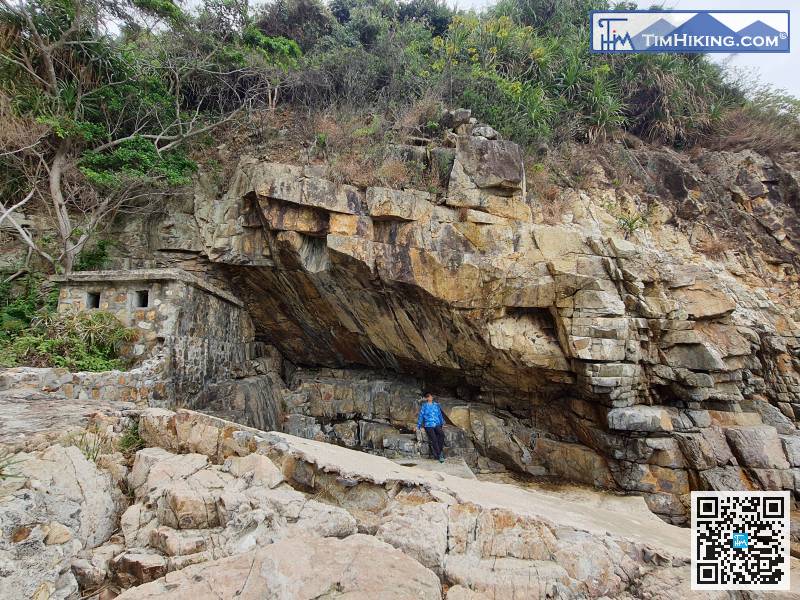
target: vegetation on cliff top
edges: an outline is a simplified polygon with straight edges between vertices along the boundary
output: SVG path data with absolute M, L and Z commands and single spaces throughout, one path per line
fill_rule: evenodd
M 463 106 L 508 137 L 528 147 L 571 141 L 594 142 L 627 130 L 646 139 L 683 147 L 699 143 L 720 148 L 748 147 L 775 152 L 800 148 L 796 99 L 737 81 L 700 55 L 591 55 L 588 51 L 588 10 L 613 7 L 605 0 L 500 0 L 483 14 L 451 10 L 444 0 L 274 0 L 253 12 L 245 0 L 205 0 L 191 13 L 169 0 L 0 0 L 0 217 L 49 269 L 71 271 L 88 245 L 117 215 L 157 211 L 163 197 L 190 180 L 204 148 L 219 140 L 218 132 L 237 124 L 239 131 L 257 130 L 264 117 L 280 107 L 311 115 L 313 151 L 328 156 L 347 113 L 356 115 L 348 137 L 381 141 L 398 126 L 421 136 L 437 132 L 442 106 Z M 343 177 L 367 170 L 389 185 L 410 176 L 424 186 L 437 186 L 437 174 L 407 172 L 410 167 L 380 160 L 368 165 L 339 165 Z M 36 234 L 19 215 L 33 213 L 44 215 L 55 235 Z

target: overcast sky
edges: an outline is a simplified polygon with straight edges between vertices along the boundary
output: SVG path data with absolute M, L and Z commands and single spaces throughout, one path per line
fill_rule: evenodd
M 800 3 L 796 0 L 664 0 L 665 8 L 680 10 L 791 10 L 790 37 L 791 54 L 738 54 L 734 55 L 712 54 L 712 59 L 716 61 L 726 60 L 733 67 L 751 70 L 757 74 L 762 81 L 786 90 L 800 98 Z M 493 4 L 492 0 L 452 0 L 454 5 L 462 9 L 474 8 L 479 9 Z M 638 7 L 645 9 L 656 3 L 655 0 L 637 0 Z

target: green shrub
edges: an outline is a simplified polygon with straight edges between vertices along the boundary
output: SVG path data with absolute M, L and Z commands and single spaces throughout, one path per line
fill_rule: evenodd
M 773 155 L 783 153 L 800 151 L 800 129 L 797 125 L 800 121 L 800 100 L 780 90 L 775 90 L 748 78 L 737 85 L 751 90 L 747 101 L 742 105 L 724 108 L 717 127 L 703 139 L 703 143 L 714 149 L 740 151 L 746 149 L 751 149 L 761 153 Z
M 289 87 L 293 102 L 324 109 L 333 104 L 357 107 L 362 111 L 387 110 L 406 105 L 429 93 L 440 97 L 449 107 L 464 106 L 509 138 L 527 146 L 544 140 L 594 142 L 625 128 L 647 139 L 684 147 L 723 134 L 712 142 L 723 147 L 740 145 L 736 123 L 764 124 L 756 129 L 774 131 L 768 124 L 778 122 L 786 127 L 780 143 L 770 144 L 767 135 L 753 141 L 760 147 L 794 148 L 799 128 L 788 101 L 759 102 L 743 92 L 753 88 L 746 82 L 731 82 L 724 69 L 701 55 L 673 54 L 592 55 L 589 51 L 588 11 L 592 9 L 630 9 L 632 2 L 611 3 L 605 0 L 501 0 L 485 14 L 449 12 L 435 0 L 415 0 L 410 3 L 360 0 L 334 0 L 330 5 L 336 24 L 314 44 L 314 51 L 302 61 Z
M 100 239 L 91 247 L 85 247 L 77 256 L 73 267 L 75 271 L 90 271 L 101 270 L 107 268 L 110 262 L 109 249 L 114 245 L 110 240 Z
M 127 429 L 125 431 L 118 443 L 120 451 L 127 456 L 134 454 L 139 450 L 145 447 L 145 443 L 139 432 L 139 425 L 138 421 L 134 421 L 132 425 Z
M 490 9 L 490 13 L 496 16 L 506 16 L 511 18 L 516 22 L 556 35 L 564 34 L 576 29 L 585 28 L 588 21 L 588 15 L 591 10 L 609 10 L 610 3 L 606 0 L 499 0 L 495 6 Z M 636 8 L 635 3 L 632 9 Z
M 617 225 L 623 234 L 624 239 L 628 239 L 635 232 L 646 227 L 648 215 L 635 210 L 629 210 L 619 209 L 613 206 L 606 207 L 612 215 L 617 219 Z
M 490 124 L 506 136 L 524 145 L 551 138 L 593 141 L 602 138 L 626 124 L 622 89 L 607 58 L 591 55 L 588 51 L 588 32 L 584 29 L 568 29 L 557 37 L 515 22 L 508 16 L 485 18 L 470 15 L 454 17 L 445 36 L 432 42 L 437 57 L 432 66 L 445 79 L 452 103 L 458 103 L 472 109 L 476 116 Z
M 725 109 L 744 102 L 744 95 L 726 83 L 722 67 L 711 62 L 702 55 L 660 54 L 633 54 L 624 56 L 621 61 L 615 63 L 615 78 L 619 83 L 631 130 L 644 138 L 674 144 L 679 146 L 690 145 L 716 128 Z
M 305 51 L 310 50 L 320 38 L 330 33 L 335 20 L 329 9 L 320 0 L 276 0 L 265 6 L 256 20 L 255 26 L 268 37 L 281 37 L 293 40 Z
M 63 367 L 75 371 L 101 371 L 125 368 L 125 362 L 119 355 L 122 345 L 135 339 L 133 330 L 125 327 L 111 313 L 100 311 L 58 313 L 42 310 L 31 321 L 28 327 L 5 339 L 0 344 L 0 366 L 9 367 L 23 365 L 42 367 Z
M 41 274 L 28 274 L 25 278 L 13 283 L 4 281 L 4 277 L 0 276 L 0 305 L 0 341 L 7 340 L 25 330 L 29 327 L 32 320 L 40 310 L 54 310 L 57 304 L 58 296 L 57 290 L 44 284 Z
M 190 176 L 198 167 L 181 151 L 161 153 L 153 142 L 137 135 L 112 149 L 99 152 L 88 151 L 83 154 L 79 162 L 79 167 L 84 176 L 101 190 L 105 192 L 128 185 L 132 182 L 152 179 L 159 183 L 165 183 L 173 186 L 184 185 L 190 182 Z

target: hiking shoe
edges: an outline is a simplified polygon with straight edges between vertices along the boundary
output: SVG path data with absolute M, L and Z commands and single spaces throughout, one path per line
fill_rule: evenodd
M 445 459 L 443 455 L 439 457 L 439 461 L 440 463 L 444 463 L 445 461 Z

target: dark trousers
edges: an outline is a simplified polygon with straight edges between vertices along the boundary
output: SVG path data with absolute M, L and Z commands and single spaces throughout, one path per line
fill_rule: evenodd
M 444 436 L 442 426 L 438 426 L 436 427 L 425 427 L 429 445 L 433 458 L 438 458 L 443 455 L 444 443 Z

